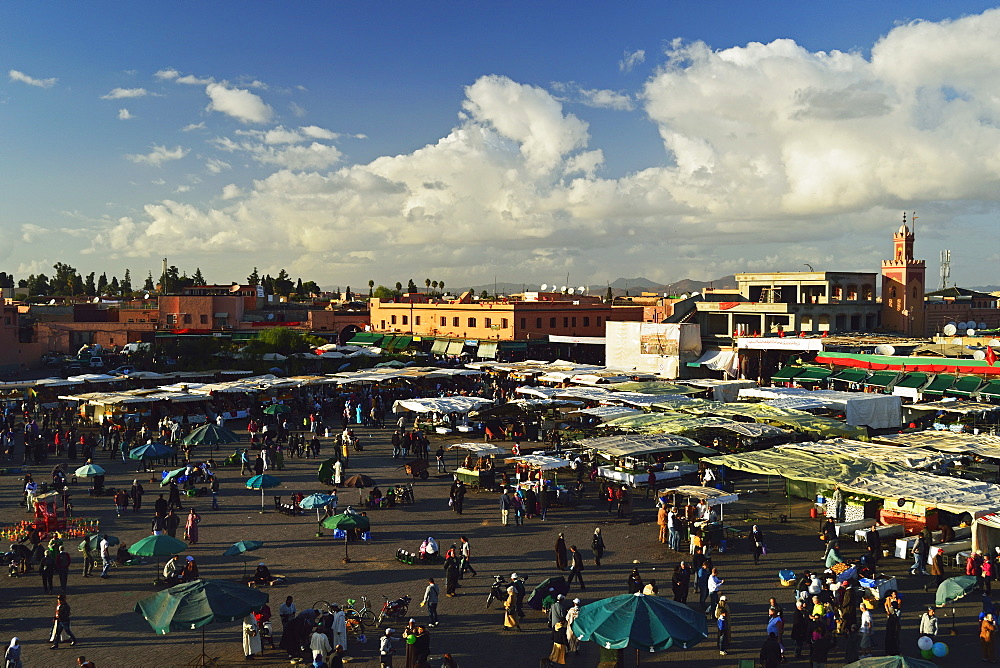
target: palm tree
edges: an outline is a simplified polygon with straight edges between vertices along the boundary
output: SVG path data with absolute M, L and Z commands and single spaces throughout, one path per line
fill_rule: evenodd
M 431 284 L 431 279 L 427 278 L 425 280 L 425 286 L 428 292 L 429 292 Z
M 395 284 L 395 290 L 397 294 L 397 297 L 401 295 L 402 293 L 403 286 L 401 282 L 397 281 Z
M 444 288 L 445 284 L 443 280 L 439 280 L 441 281 L 438 281 L 438 286 L 442 294 L 444 294 Z
M 436 293 L 438 286 L 438 282 L 439 281 L 436 280 L 432 281 L 432 287 Z
M 369 290 L 369 297 L 371 298 L 373 295 L 373 290 L 375 285 L 375 281 L 371 278 L 368 282 Z

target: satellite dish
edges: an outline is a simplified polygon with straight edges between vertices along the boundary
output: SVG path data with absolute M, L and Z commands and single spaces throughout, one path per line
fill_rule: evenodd
M 101 300 L 99 296 L 95 296 L 92 301 L 92 303 L 100 303 Z
M 1000 347 L 1000 340 L 993 338 L 987 344 L 988 346 L 993 347 Z
M 901 508 L 905 506 L 907 502 L 905 498 L 899 498 L 897 502 L 897 506 Z
M 980 361 L 985 360 L 987 354 L 982 350 L 977 350 L 973 352 L 973 359 Z
M 149 293 L 145 293 L 143 298 L 147 300 L 150 299 L 150 295 Z
M 949 321 L 947 324 L 955 326 L 957 326 L 957 323 L 954 321 Z
M 544 283 L 540 285 L 540 290 L 544 292 L 548 288 L 548 284 Z
M 568 294 L 572 295 L 575 294 L 575 288 L 570 287 L 569 289 L 568 287 Z
M 963 345 L 963 343 L 964 343 L 962 338 L 956 338 L 952 339 L 952 344 L 957 345 Z
M 982 330 L 983 329 L 987 329 L 988 325 L 984 322 L 980 322 L 978 325 L 978 329 Z
M 883 344 L 876 346 L 874 350 L 875 354 L 883 356 L 891 356 L 895 354 L 895 349 L 892 345 L 886 344 Z
M 681 296 L 682 299 L 686 299 L 690 297 L 689 293 L 685 292 L 686 293 L 682 293 Z
M 970 327 L 970 328 L 966 330 L 966 335 L 969 337 L 975 337 L 976 335 L 976 331 L 975 329 Z
M 579 294 L 583 294 L 585 291 L 585 286 L 580 286 L 576 289 Z
M 968 323 L 964 321 L 963 321 L 956 323 L 956 327 L 959 331 L 964 330 L 968 328 Z
M 240 291 L 241 287 L 238 283 L 233 283 L 230 288 L 229 291 L 231 293 L 235 293 Z
M 560 289 L 560 292 L 566 292 L 567 290 L 567 286 L 563 285 Z
M 699 291 L 693 291 L 691 294 L 692 297 L 701 295 Z
M 945 336 L 953 336 L 958 332 L 956 325 L 953 323 L 948 323 L 943 327 L 943 332 Z
M 56 304 L 56 300 L 53 298 L 54 299 L 50 299 L 49 304 L 50 305 L 54 305 Z
M 273 320 L 274 318 L 274 314 L 272 313 L 268 313 L 267 315 L 267 319 L 269 320 Z

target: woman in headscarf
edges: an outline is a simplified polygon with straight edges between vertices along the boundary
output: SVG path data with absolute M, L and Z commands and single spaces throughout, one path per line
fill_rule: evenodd
M 845 563 L 839 549 L 839 543 L 836 541 L 832 541 L 827 550 L 825 557 L 825 566 L 828 570 L 838 563 Z
M 21 653 L 21 648 L 18 637 L 12 637 L 9 646 L 6 650 L 5 655 L 5 668 L 22 668 Z
M 557 665 L 565 665 L 566 661 L 566 655 L 567 637 L 565 627 L 565 623 L 560 621 L 556 623 L 553 628 L 552 635 L 553 645 L 549 657 L 550 664 Z
M 576 620 L 580 613 L 580 604 L 581 602 L 578 598 L 573 600 L 573 606 L 567 610 L 565 619 L 566 623 L 567 650 L 579 654 L 579 639 L 572 629 L 572 623 Z
M 188 541 L 190 545 L 198 544 L 199 534 L 198 526 L 201 519 L 192 506 L 189 511 L 189 514 L 185 526 L 185 537 Z
M 628 580 L 628 590 L 631 595 L 642 591 L 644 585 L 637 566 L 635 566 L 629 575 Z M 637 564 L 637 559 L 632 563 Z
M 513 585 L 507 588 L 507 598 L 504 604 L 504 626 L 507 628 L 515 628 L 520 631 L 521 629 L 516 612 L 517 602 L 517 589 Z
M 603 537 L 601 533 L 601 527 L 596 527 L 594 533 L 592 543 L 592 547 L 594 554 L 595 566 L 600 566 L 605 548 Z
M 568 561 L 567 554 L 567 546 L 563 534 L 559 533 L 555 543 L 554 551 L 555 553 L 555 561 L 556 567 L 560 570 L 566 570 Z
M 439 547 L 436 541 L 433 537 L 428 536 L 421 544 L 419 550 L 421 557 L 425 559 L 432 558 L 438 554 Z

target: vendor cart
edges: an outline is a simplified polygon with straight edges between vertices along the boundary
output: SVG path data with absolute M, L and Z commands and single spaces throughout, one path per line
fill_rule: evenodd
M 421 480 L 425 480 L 429 478 L 428 467 L 428 461 L 424 459 L 417 459 L 406 463 L 403 467 L 406 473 L 415 478 L 420 478 Z

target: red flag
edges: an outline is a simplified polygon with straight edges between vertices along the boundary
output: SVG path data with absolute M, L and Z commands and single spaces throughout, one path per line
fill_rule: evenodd
M 992 367 L 997 358 L 996 354 L 991 346 L 987 345 L 985 352 L 985 361 Z

